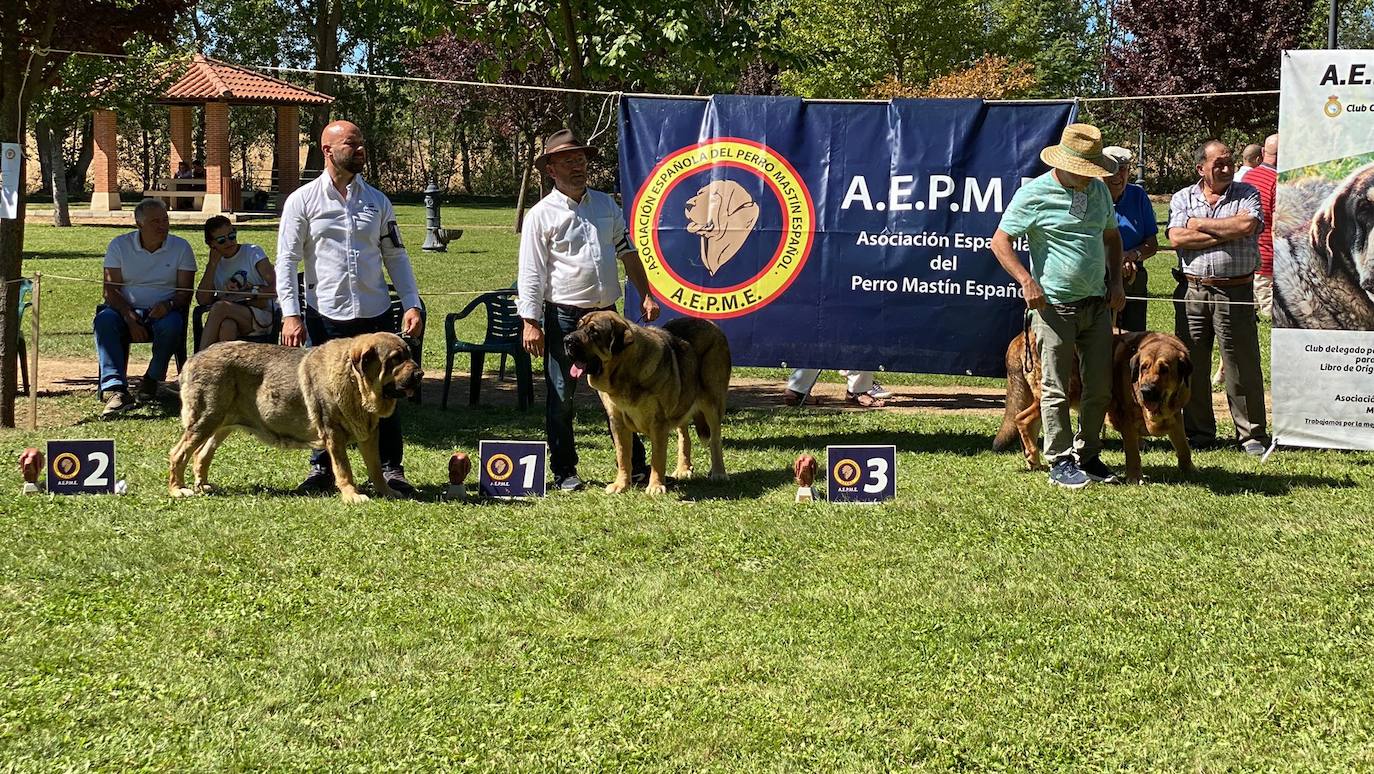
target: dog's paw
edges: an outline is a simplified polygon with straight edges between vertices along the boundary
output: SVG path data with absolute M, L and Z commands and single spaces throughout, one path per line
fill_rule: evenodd
M 174 487 L 169 489 L 170 496 L 176 498 L 185 498 L 194 496 L 196 492 L 193 489 L 185 487 Z
M 645 492 L 649 495 L 654 496 L 666 494 L 667 488 L 663 482 L 659 481 L 660 482 L 651 482 L 647 484 Z
M 195 485 L 195 491 L 201 494 L 212 494 L 217 491 L 217 487 L 207 482 L 200 482 Z
M 382 498 L 387 499 L 400 499 L 401 495 L 391 488 L 383 486 L 377 488 L 377 495 Z
M 680 480 L 684 480 L 692 478 L 693 474 L 693 469 L 689 467 L 680 467 L 674 471 L 671 477 Z
M 362 504 L 368 502 L 369 498 L 365 495 L 359 492 L 354 491 L 352 492 L 345 492 L 341 493 L 341 498 L 344 503 L 352 505 L 357 504 Z
M 629 480 L 618 480 L 608 484 L 605 488 L 605 492 L 608 494 L 618 494 L 630 488 Z
M 1123 481 L 1128 485 L 1143 485 L 1148 483 L 1148 479 L 1142 475 L 1138 477 L 1126 477 Z
M 717 470 L 713 469 L 709 474 L 708 478 L 712 481 L 724 481 L 729 477 L 724 469 Z

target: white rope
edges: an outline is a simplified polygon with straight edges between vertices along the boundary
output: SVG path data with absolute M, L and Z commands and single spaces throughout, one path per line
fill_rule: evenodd
M 1160 302 L 1198 304 L 1223 305 L 1231 305 L 1254 306 L 1259 304 L 1255 301 L 1232 301 L 1228 300 L 1224 301 L 1212 300 L 1187 300 L 1177 299 L 1170 297 L 1149 297 L 1127 296 L 1124 298 L 1128 301 Z
M 121 282 L 111 282 L 102 278 L 76 277 L 44 273 L 44 279 L 53 279 L 86 283 L 108 285 L 116 287 L 128 287 L 132 286 L 165 290 L 198 292 L 201 288 L 197 287 L 188 288 L 174 285 Z M 473 297 L 491 293 L 509 292 L 510 288 L 501 288 L 494 290 L 464 291 L 453 291 L 418 293 L 421 298 L 438 297 Z M 239 291 L 215 290 L 216 295 L 239 295 L 250 296 L 255 294 L 249 291 Z M 26 278 L 20 278 L 9 282 L 16 283 Z
M 245 64 L 226 62 L 235 66 L 251 70 L 315 75 L 322 74 L 346 77 L 474 87 L 596 95 L 618 98 L 622 96 L 696 100 L 710 100 L 710 95 L 669 94 L 650 92 L 625 92 L 604 90 L 460 80 L 317 69 Z M 1051 104 L 1071 101 L 1088 102 L 1104 102 L 1278 95 L 1279 90 L 1258 90 L 1180 94 L 1054 98 L 1006 99 L 986 99 L 987 104 Z M 119 59 L 130 59 L 131 55 L 56 48 L 36 48 L 30 53 L 59 53 L 71 55 Z M 887 100 L 859 99 L 816 99 L 807 101 L 815 103 L 864 104 L 886 104 Z

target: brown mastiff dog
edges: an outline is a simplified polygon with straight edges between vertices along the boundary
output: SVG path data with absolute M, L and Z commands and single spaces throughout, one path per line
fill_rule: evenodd
M 1169 436 L 1176 453 L 1180 470 L 1187 476 L 1195 472 L 1183 425 L 1182 410 L 1189 400 L 1192 365 L 1185 345 L 1175 335 L 1156 332 L 1115 333 L 1112 379 L 1112 394 L 1107 417 L 1122 436 L 1126 462 L 1127 483 L 1141 483 L 1140 441 L 1143 436 Z M 1041 468 L 1041 455 L 1038 437 L 1041 425 L 1040 402 L 1041 370 L 1033 333 L 1027 330 L 1012 341 L 1006 351 L 1007 379 L 1006 403 L 1002 425 L 994 440 L 994 449 L 1005 451 L 1018 436 L 1028 465 L 1032 470 Z M 1076 362 L 1069 392 L 1071 406 L 1077 407 L 1081 393 L 1081 383 Z
M 617 478 L 605 488 L 608 493 L 618 493 L 630 487 L 632 433 L 647 434 L 651 445 L 651 474 L 645 490 L 650 494 L 666 493 L 665 465 L 668 430 L 679 429 L 678 459 L 674 477 L 680 479 L 692 476 L 691 444 L 687 426 L 694 423 L 700 439 L 711 446 L 711 479 L 725 479 L 721 429 L 731 371 L 731 359 L 728 342 L 720 328 L 710 321 L 693 318 L 677 318 L 658 328 L 636 326 L 615 312 L 605 311 L 588 314 L 565 340 L 574 379 L 586 372 L 590 385 L 597 390 L 608 413 L 616 452 Z
M 236 341 L 216 344 L 193 356 L 179 376 L 184 434 L 170 453 L 169 493 L 176 498 L 213 490 L 206 477 L 217 447 L 232 430 L 240 427 L 272 446 L 326 448 L 343 501 L 353 504 L 369 499 L 357 491 L 347 453 L 348 444 L 357 443 L 372 483 L 381 497 L 395 497 L 382 476 L 377 434 L 378 420 L 393 413 L 398 399 L 418 387 L 423 374 L 403 340 L 393 333 L 376 333 L 336 340 L 308 349 Z M 195 490 L 182 483 L 190 454 L 195 453 Z

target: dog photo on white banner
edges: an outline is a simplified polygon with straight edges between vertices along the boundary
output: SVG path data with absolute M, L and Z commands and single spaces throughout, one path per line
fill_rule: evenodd
M 1279 444 L 1331 448 L 1374 449 L 1374 238 L 1374 88 L 1374 51 L 1369 50 L 1285 51 L 1281 73 L 1279 178 L 1272 227 L 1274 254 L 1274 325 L 1271 342 L 1274 427 Z

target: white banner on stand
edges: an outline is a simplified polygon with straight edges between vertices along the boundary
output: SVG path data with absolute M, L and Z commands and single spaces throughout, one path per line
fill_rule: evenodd
M 18 217 L 19 187 L 21 183 L 21 166 L 23 149 L 21 145 L 16 143 L 0 143 L 0 219 L 14 219 Z
M 1332 448 L 1374 449 L 1374 87 L 1374 51 L 1369 50 L 1285 51 L 1282 64 L 1279 131 L 1278 183 L 1272 227 L 1274 251 L 1274 327 L 1270 344 L 1275 436 L 1280 444 Z

